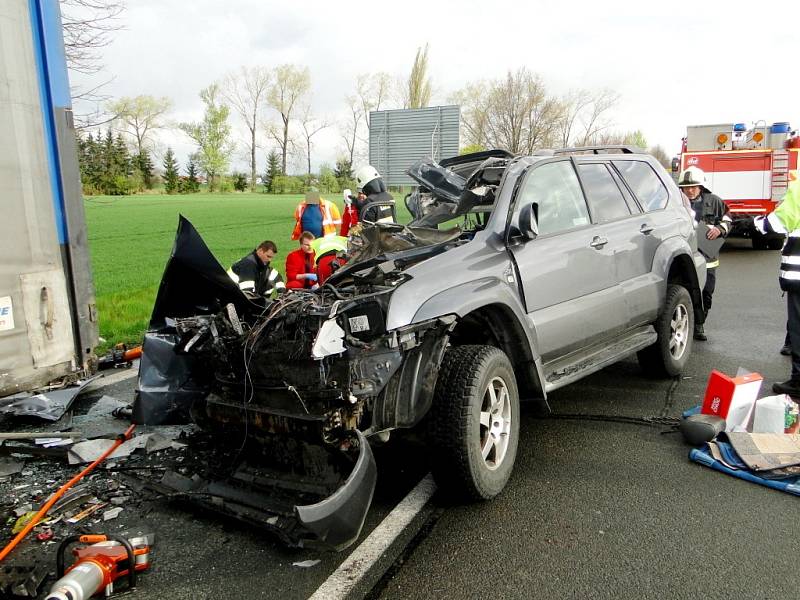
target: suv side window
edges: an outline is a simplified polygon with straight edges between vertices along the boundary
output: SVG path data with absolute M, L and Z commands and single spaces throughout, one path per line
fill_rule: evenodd
M 593 218 L 596 223 L 603 223 L 631 215 L 630 210 L 615 180 L 605 164 L 599 163 L 588 163 L 577 165 L 586 191 L 588 202 L 592 209 Z
M 666 187 L 650 165 L 643 161 L 625 160 L 627 161 L 612 161 L 615 166 L 635 195 L 645 212 L 662 209 L 666 206 L 668 195 Z
M 541 165 L 530 171 L 520 190 L 517 206 L 521 207 L 536 201 L 538 205 L 537 222 L 540 236 L 585 226 L 590 223 L 588 209 L 577 177 L 570 161 L 566 160 Z

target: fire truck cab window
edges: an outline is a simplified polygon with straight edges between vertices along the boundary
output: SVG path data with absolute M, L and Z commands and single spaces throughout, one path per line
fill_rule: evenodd
M 630 216 L 630 210 L 617 184 L 607 166 L 601 163 L 579 164 L 578 167 L 594 222 L 603 223 Z
M 645 212 L 663 209 L 667 204 L 668 193 L 663 183 L 650 165 L 642 161 L 627 161 L 612 161 L 635 195 Z

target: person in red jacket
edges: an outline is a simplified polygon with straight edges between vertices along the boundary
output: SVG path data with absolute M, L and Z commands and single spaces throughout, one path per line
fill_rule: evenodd
M 312 233 L 305 231 L 300 235 L 299 240 L 300 247 L 287 255 L 285 269 L 287 278 L 286 287 L 290 289 L 313 289 L 317 287 L 317 278 L 315 263 L 315 254 L 312 245 L 312 243 L 315 238 Z
M 341 218 L 341 226 L 339 235 L 346 238 L 349 234 L 349 230 L 359 222 L 359 217 L 357 209 L 354 202 L 354 198 L 350 189 L 343 190 L 344 209 Z

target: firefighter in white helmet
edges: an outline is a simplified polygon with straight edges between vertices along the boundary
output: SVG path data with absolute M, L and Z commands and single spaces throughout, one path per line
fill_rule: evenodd
M 370 165 L 365 165 L 356 170 L 355 176 L 358 187 L 361 192 L 355 202 L 360 221 L 381 222 L 393 222 L 393 210 L 394 200 L 392 195 L 387 191 L 385 183 L 376 168 Z M 368 208 L 365 214 L 364 208 L 376 202 L 381 203 Z
M 697 167 L 691 166 L 681 172 L 677 183 L 689 200 L 697 222 L 704 223 L 707 227 L 705 235 L 710 241 L 722 237 L 727 237 L 732 225 L 732 221 L 729 210 L 723 200 L 709 190 L 706 183 L 705 173 Z M 707 337 L 704 330 L 704 323 L 711 307 L 716 281 L 716 270 L 719 265 L 719 248 L 715 251 L 707 250 L 703 252 L 706 259 L 707 273 L 706 282 L 702 292 L 703 307 L 702 316 L 702 321 L 695 323 L 694 336 L 695 340 L 706 341 Z

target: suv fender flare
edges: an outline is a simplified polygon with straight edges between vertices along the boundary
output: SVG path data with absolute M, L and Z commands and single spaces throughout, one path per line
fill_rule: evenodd
M 516 289 L 503 281 L 495 278 L 483 278 L 461 284 L 436 294 L 424 302 L 419 308 L 412 319 L 414 323 L 450 314 L 454 314 L 460 319 L 474 312 L 491 306 L 506 311 L 513 320 L 507 327 L 513 330 L 520 343 L 525 346 L 527 357 L 510 357 L 515 364 L 527 363 L 532 365 L 534 371 L 526 382 L 519 382 L 521 389 L 530 388 L 538 396 L 546 400 L 546 393 L 543 385 L 544 377 L 541 358 L 538 352 L 538 339 L 532 323 L 528 318 L 520 302 Z
M 655 254 L 652 267 L 652 272 L 666 274 L 659 284 L 659 293 L 664 296 L 671 278 L 677 282 L 687 287 L 693 302 L 695 313 L 702 310 L 702 289 L 705 283 L 705 259 L 698 253 L 694 252 L 686 241 L 678 237 L 673 237 L 666 240 L 660 245 Z M 673 267 L 677 262 L 679 277 L 674 278 Z

